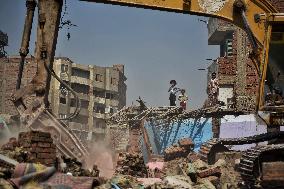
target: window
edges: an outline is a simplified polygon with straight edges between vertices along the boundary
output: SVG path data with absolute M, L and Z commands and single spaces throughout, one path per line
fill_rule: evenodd
M 81 99 L 80 101 L 81 103 L 81 108 L 83 108 L 87 109 L 89 105 L 89 101 Z M 76 105 L 76 99 L 72 98 L 70 104 L 71 107 L 75 107 Z
M 59 114 L 59 118 L 62 119 L 68 118 L 67 117 L 67 115 L 65 114 Z
M 226 55 L 229 56 L 233 56 L 233 50 L 232 43 L 233 43 L 232 39 L 227 39 L 226 42 Z
M 62 104 L 66 104 L 66 98 L 64 98 L 60 97 L 60 103 Z
M 89 79 L 90 75 L 90 72 L 89 71 L 77 68 L 72 68 L 72 76 L 75 76 L 83 78 Z
M 103 81 L 103 76 L 100 74 L 96 74 L 96 76 L 95 80 L 101 82 Z
M 115 78 L 111 78 L 111 84 L 113 85 L 117 85 L 117 79 Z
M 74 91 L 78 93 L 88 94 L 89 92 L 89 86 L 87 85 L 76 83 L 72 83 L 71 86 Z
M 115 98 L 115 94 L 110 93 L 106 93 L 106 97 L 104 98 L 109 99 L 114 99 Z
M 105 110 L 106 106 L 104 104 L 96 103 L 94 105 L 94 112 L 99 113 L 100 113 L 104 114 L 105 112 Z
M 67 73 L 68 71 L 68 65 L 62 64 L 61 65 L 61 73 Z
M 94 89 L 93 94 L 95 97 L 105 98 L 105 92 L 103 91 L 99 91 L 95 90 Z
M 108 99 L 111 99 L 111 93 L 106 93 L 106 97 L 104 98 Z

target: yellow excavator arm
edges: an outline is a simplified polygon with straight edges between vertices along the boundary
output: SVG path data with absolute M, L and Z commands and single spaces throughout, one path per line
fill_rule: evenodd
M 255 22 L 255 16 L 258 14 L 262 16 L 268 16 L 268 14 L 277 12 L 275 8 L 267 1 L 239 0 L 82 0 L 85 1 L 94 2 L 117 5 L 142 8 L 149 9 L 180 13 L 187 14 L 198 15 L 212 17 L 218 17 L 232 22 L 236 25 L 240 26 L 244 28 L 240 11 L 244 10 L 247 21 L 254 35 L 261 45 L 265 39 L 265 30 L 264 23 Z

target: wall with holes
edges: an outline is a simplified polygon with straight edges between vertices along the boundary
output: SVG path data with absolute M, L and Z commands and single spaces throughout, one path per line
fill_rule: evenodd
M 160 154 L 162 155 L 165 149 L 170 146 L 177 144 L 178 140 L 184 138 L 190 138 L 194 141 L 195 145 L 195 151 L 199 151 L 200 146 L 206 141 L 213 137 L 212 130 L 212 122 L 211 118 L 209 119 L 202 118 L 200 119 L 189 119 L 183 120 L 179 122 L 169 123 L 147 122 L 145 122 L 144 126 L 147 132 L 152 150 L 154 154 Z

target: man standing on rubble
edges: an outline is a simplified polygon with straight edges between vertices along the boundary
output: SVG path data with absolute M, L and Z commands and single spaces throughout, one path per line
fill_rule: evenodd
M 218 100 L 217 101 L 218 95 L 218 88 L 219 90 L 218 80 L 216 76 L 216 74 L 214 71 L 211 75 L 211 79 L 208 85 L 207 91 L 208 91 L 209 102 L 210 106 L 213 106 L 217 104 Z
M 171 80 L 170 83 L 171 86 L 170 87 L 168 91 L 170 94 L 169 98 L 170 102 L 170 106 L 176 106 L 176 94 L 179 90 L 180 92 L 180 89 L 176 87 L 177 83 L 175 80 Z
M 185 93 L 185 89 L 181 89 L 181 94 L 178 96 L 178 100 L 180 101 L 180 107 L 184 110 L 186 110 L 186 106 L 188 98 L 188 97 Z

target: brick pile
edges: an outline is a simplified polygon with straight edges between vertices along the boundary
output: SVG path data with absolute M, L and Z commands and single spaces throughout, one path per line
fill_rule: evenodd
M 146 168 L 142 154 L 138 153 L 119 153 L 116 170 L 115 170 L 117 174 L 130 175 L 135 177 L 139 177 L 144 178 L 147 176 L 147 168 Z
M 184 138 L 179 140 L 177 145 L 174 145 L 169 147 L 164 150 L 164 157 L 165 161 L 170 161 L 177 158 L 183 157 L 187 157 L 187 156 L 194 148 L 194 144 L 190 138 Z
M 35 131 L 32 131 L 28 132 L 21 132 L 19 135 L 18 141 L 20 146 L 22 146 L 25 151 L 29 152 L 27 155 L 27 161 L 29 162 L 36 163 L 40 163 L 45 165 L 48 166 L 54 165 L 56 161 L 56 147 L 53 143 L 53 139 L 51 137 L 50 133 L 47 133 Z

